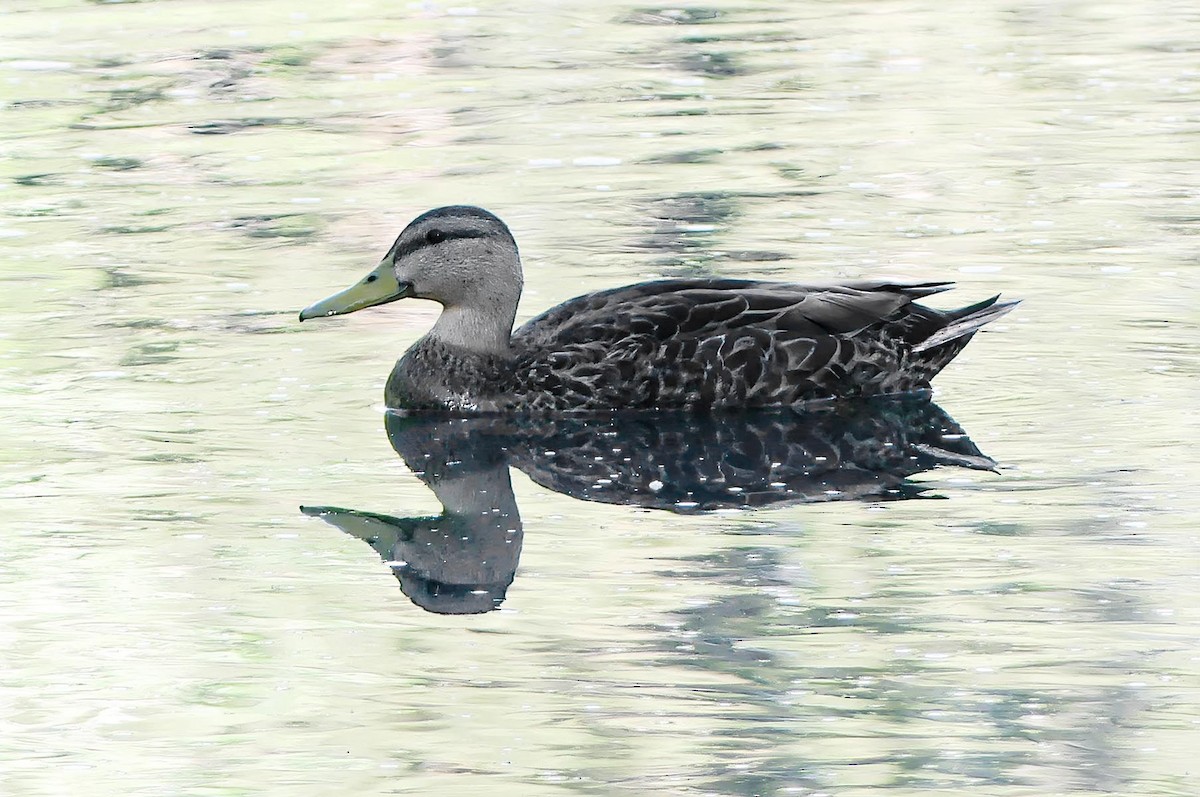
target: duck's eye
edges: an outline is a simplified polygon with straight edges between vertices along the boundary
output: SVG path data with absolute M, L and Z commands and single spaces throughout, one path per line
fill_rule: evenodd
M 426 233 L 426 241 L 430 244 L 436 244 L 440 243 L 446 239 L 446 236 L 444 232 L 438 229 L 432 229 Z

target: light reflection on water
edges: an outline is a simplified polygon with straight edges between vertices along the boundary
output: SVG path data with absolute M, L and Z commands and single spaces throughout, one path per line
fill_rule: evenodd
M 5 728 L 0 783 L 12 794 L 411 793 L 860 794 L 1192 793 L 1196 609 L 1196 341 L 1196 10 L 1179 2 L 920 6 L 907 2 L 761 6 L 737 1 L 676 11 L 614 4 L 448 7 L 257 2 L 228 17 L 223 4 L 11 4 L 5 9 L 0 178 L 0 414 L 10 431 L 0 457 L 5 527 L 0 603 Z M 416 212 L 458 201 L 488 206 L 513 227 L 527 264 L 522 319 L 580 292 L 656 276 L 711 274 L 809 280 L 879 276 L 960 279 L 963 304 L 997 292 L 1025 300 L 1018 312 L 979 336 L 938 380 L 939 401 L 1001 467 L 997 475 L 950 468 L 912 477 L 945 500 L 810 504 L 697 517 L 575 500 L 514 469 L 510 482 L 525 530 L 516 578 L 498 612 L 449 618 L 416 610 L 364 544 L 296 513 L 297 504 L 319 502 L 407 517 L 443 511 L 380 436 L 377 403 L 392 359 L 433 321 L 430 308 L 401 304 L 314 331 L 294 324 L 295 310 L 359 274 Z

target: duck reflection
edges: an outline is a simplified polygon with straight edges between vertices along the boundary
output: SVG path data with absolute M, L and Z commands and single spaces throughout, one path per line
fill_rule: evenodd
M 541 486 L 580 499 L 686 513 L 842 500 L 882 500 L 922 497 L 926 489 L 907 477 L 943 464 L 990 471 L 996 463 L 981 453 L 951 416 L 927 399 L 873 399 L 815 409 L 726 414 L 653 413 L 576 417 L 386 415 L 389 440 L 406 465 L 429 486 L 445 509 L 439 516 L 395 517 L 332 507 L 301 507 L 304 513 L 316 516 L 367 542 L 390 564 L 406 596 L 423 609 L 444 614 L 483 613 L 498 607 L 515 575 L 524 531 L 508 475 L 512 465 Z

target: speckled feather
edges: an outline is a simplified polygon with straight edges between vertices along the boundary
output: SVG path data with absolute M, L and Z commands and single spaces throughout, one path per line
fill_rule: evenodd
M 915 299 L 950 288 L 950 283 L 902 284 L 866 281 L 830 286 L 810 286 L 742 280 L 665 280 L 638 284 L 578 297 L 547 311 L 513 332 L 511 356 L 482 356 L 429 342 L 402 361 L 410 375 L 440 373 L 445 392 L 438 400 L 456 410 L 553 412 L 641 408 L 682 408 L 697 410 L 782 406 L 818 399 L 909 392 L 928 388 L 930 380 L 966 345 L 975 329 L 1011 308 L 1011 304 L 997 305 L 995 298 L 962 310 L 943 312 L 914 303 Z M 388 406 L 415 406 L 425 402 L 389 382 Z M 922 342 L 955 325 L 962 331 L 932 348 L 918 349 Z

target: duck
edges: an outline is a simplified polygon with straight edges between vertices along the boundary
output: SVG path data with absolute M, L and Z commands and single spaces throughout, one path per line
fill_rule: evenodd
M 498 216 L 474 205 L 437 207 L 418 216 L 405 227 L 376 268 L 355 284 L 302 310 L 299 321 L 347 314 L 409 298 L 432 300 L 443 306 L 437 321 L 396 363 L 385 384 L 385 406 L 394 411 L 443 411 L 452 414 L 605 412 L 623 410 L 679 410 L 703 412 L 803 406 L 807 403 L 929 391 L 931 381 L 963 348 L 980 328 L 1013 310 L 1018 301 L 999 302 L 999 295 L 956 310 L 935 310 L 916 301 L 954 287 L 947 281 L 906 282 L 882 279 L 813 284 L 707 277 L 660 279 L 585 294 L 559 304 L 513 330 L 524 280 L 515 236 Z

